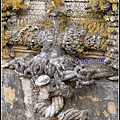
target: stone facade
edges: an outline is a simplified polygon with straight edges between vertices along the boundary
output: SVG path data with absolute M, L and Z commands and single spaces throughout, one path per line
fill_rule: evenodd
M 119 90 L 118 81 L 118 33 L 118 0 L 43 0 L 27 0 L 5 1 L 3 0 L 2 5 L 2 120 L 75 120 L 114 120 L 118 120 L 118 88 Z M 104 59 L 104 63 L 84 64 L 76 64 L 76 60 L 86 59 L 87 60 L 95 60 L 98 58 Z

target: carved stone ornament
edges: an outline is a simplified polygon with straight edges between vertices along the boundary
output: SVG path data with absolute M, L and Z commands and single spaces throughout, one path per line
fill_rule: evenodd
M 87 86 L 95 86 L 97 80 L 104 78 L 111 81 L 118 81 L 118 51 L 117 47 L 118 41 L 117 36 L 118 32 L 116 27 L 110 27 L 112 26 L 116 26 L 118 20 L 115 15 L 111 17 L 110 14 L 117 14 L 118 8 L 117 9 L 118 0 L 90 0 L 79 4 L 83 4 L 86 6 L 79 8 L 82 11 L 76 11 L 76 8 L 73 9 L 65 6 L 69 3 L 64 0 L 47 0 L 46 5 L 47 11 L 44 16 L 44 20 L 37 23 L 29 24 L 25 26 L 20 28 L 20 27 L 12 30 L 12 34 L 7 30 L 5 31 L 10 33 L 9 39 L 4 46 L 10 45 L 10 53 L 12 56 L 13 60 L 2 65 L 3 68 L 14 68 L 19 77 L 28 78 L 31 82 L 34 93 L 37 97 L 33 105 L 34 113 L 41 117 L 47 118 L 55 116 L 59 120 L 87 120 L 89 117 L 90 110 L 86 109 L 82 110 L 72 107 L 66 110 L 64 108 L 66 101 L 71 99 L 74 95 L 76 89 L 81 89 Z M 35 53 L 34 57 L 27 59 L 20 58 L 15 56 L 20 52 L 23 54 L 26 50 L 26 57 L 28 53 Z M 100 63 L 96 62 L 95 64 L 89 63 L 86 61 L 91 59 L 95 61 L 95 60 L 99 58 L 104 59 L 104 63 Z M 80 59 L 87 60 L 79 63 L 75 63 L 76 60 L 82 60 Z M 17 45 L 24 45 L 21 50 Z M 16 10 L 25 7 L 20 5 Z M 17 6 L 13 4 L 13 10 Z M 8 10 L 4 5 L 3 9 Z M 8 24 L 10 23 L 8 20 Z

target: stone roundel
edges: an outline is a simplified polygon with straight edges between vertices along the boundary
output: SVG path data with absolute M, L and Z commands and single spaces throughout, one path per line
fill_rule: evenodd
M 40 86 L 48 84 L 50 81 L 50 77 L 47 75 L 42 75 L 40 76 L 36 79 L 35 84 L 36 85 Z

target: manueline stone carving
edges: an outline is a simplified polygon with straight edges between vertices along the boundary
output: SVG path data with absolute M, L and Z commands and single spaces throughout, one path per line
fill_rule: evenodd
M 74 81 L 75 83 L 74 88 L 80 88 L 83 86 L 88 85 L 92 85 L 95 83 L 95 79 L 101 77 L 105 77 L 113 76 L 115 72 L 111 72 L 113 74 L 109 74 L 110 72 L 104 72 L 100 73 L 96 71 L 97 69 L 86 68 L 85 66 L 81 66 L 79 65 L 75 66 L 72 62 L 67 62 L 70 61 L 70 56 L 66 56 L 64 52 L 62 54 L 62 50 L 56 46 L 57 42 L 54 44 L 52 40 L 47 39 L 46 42 L 47 46 L 43 47 L 40 53 L 36 56 L 29 62 L 27 63 L 23 63 L 22 61 L 18 60 L 15 61 L 14 64 L 15 67 L 18 72 L 22 73 L 24 77 L 28 77 L 32 79 L 34 86 L 39 86 L 38 100 L 39 102 L 35 104 L 34 109 L 35 111 L 45 117 L 51 117 L 58 114 L 62 109 L 64 105 L 64 100 L 70 98 L 74 93 L 74 89 L 72 88 L 71 87 L 69 83 L 70 81 Z M 65 113 L 64 114 L 65 119 L 69 118 L 72 114 L 73 113 L 75 113 L 73 117 L 76 116 L 82 117 L 81 112 L 77 110 L 73 110 L 73 112 L 71 111 L 69 114 Z M 50 102 L 49 105 L 46 101 Z
M 59 110 L 60 112 L 64 105 L 64 100 L 70 98 L 74 94 L 74 90 L 69 84 L 70 81 L 74 81 L 80 84 L 75 84 L 74 88 L 77 85 L 77 88 L 82 85 L 89 85 L 94 84 L 94 80 L 90 77 L 96 72 L 92 69 L 89 69 L 83 68 L 79 66 L 75 66 L 71 61 L 70 63 L 70 56 L 68 55 L 66 56 L 63 51 L 63 54 L 59 46 L 55 45 L 58 43 L 53 43 L 53 40 L 50 40 L 50 38 L 45 40 L 47 45 L 43 46 L 42 50 L 41 50 L 40 54 L 39 54 L 33 58 L 30 62 L 26 63 L 23 62 L 19 60 L 16 60 L 13 64 L 17 72 L 22 73 L 21 76 L 27 77 L 32 79 L 34 86 L 39 86 L 38 101 L 41 101 L 42 98 L 42 102 L 40 102 L 36 103 L 34 107 L 35 111 L 46 117 L 51 117 L 54 115 L 55 115 L 59 114 Z M 44 103 L 46 100 L 50 102 L 51 104 Z M 77 115 L 81 114 L 81 112 L 78 112 Z M 51 48 L 52 46 L 52 50 Z M 67 85 L 66 83 L 67 81 Z
M 66 27 L 62 33 L 58 36 L 58 28 L 59 24 L 55 23 L 56 18 L 58 21 L 63 13 L 57 7 L 55 11 L 51 12 L 49 18 L 51 17 L 55 24 L 55 26 L 49 29 L 44 27 L 42 29 L 42 24 L 38 24 L 38 26 L 27 26 L 20 30 L 17 30 L 17 35 L 13 34 L 13 36 L 8 43 L 13 44 L 22 40 L 23 34 L 27 32 L 28 39 L 30 39 L 25 43 L 21 44 L 27 45 L 28 42 L 29 49 L 31 49 L 34 42 L 34 46 L 35 44 L 39 50 L 40 48 L 40 53 L 34 57 L 29 61 L 24 61 L 17 59 L 12 64 L 20 77 L 26 77 L 30 79 L 32 83 L 34 90 L 37 95 L 37 100 L 34 104 L 34 112 L 39 114 L 44 117 L 49 117 L 56 116 L 60 120 L 85 120 L 88 118 L 89 110 L 78 110 L 71 108 L 65 111 L 62 111 L 66 100 L 71 98 L 74 94 L 74 89 L 83 88 L 81 87 L 86 86 L 95 85 L 95 80 L 105 77 L 109 80 L 117 80 L 118 60 L 117 55 L 118 57 L 118 51 L 116 48 L 117 41 L 115 37 L 116 37 L 117 32 L 112 32 L 110 36 L 104 34 L 100 32 L 98 28 L 103 29 L 101 28 L 106 28 L 107 24 L 105 23 L 95 23 L 86 27 L 87 25 L 76 24 L 72 24 Z M 88 58 L 99 58 L 101 57 L 105 59 L 104 62 L 106 63 L 101 67 L 96 67 L 92 68 L 91 66 L 84 65 L 78 64 L 80 65 L 75 65 L 75 60 L 85 56 L 88 55 Z M 103 9 L 100 7 L 103 11 L 108 11 L 110 7 L 112 7 L 111 1 L 105 3 L 105 5 Z M 94 6 L 90 6 L 90 3 L 86 9 L 91 8 L 97 10 L 99 9 Z M 117 21 L 111 18 L 110 22 Z M 28 34 L 32 31 L 35 34 Z M 106 22 L 109 19 L 104 18 Z M 74 81 L 73 85 L 69 84 Z M 7 65 L 2 66 L 7 68 Z M 42 43 L 43 48 L 40 47 Z M 102 51 L 101 53 L 97 51 Z M 105 54 L 107 56 L 104 56 L 104 52 Z M 19 37 L 21 40 L 18 40 Z M 10 66 L 11 62 L 8 65 Z M 93 50 L 94 52 L 90 52 Z M 57 12 L 54 14 L 52 13 Z M 37 90 L 34 89 L 37 88 Z

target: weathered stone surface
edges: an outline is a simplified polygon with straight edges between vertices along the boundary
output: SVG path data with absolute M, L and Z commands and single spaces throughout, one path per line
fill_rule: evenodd
M 12 60 L 4 59 L 1 61 L 4 63 L 2 71 L 2 120 L 54 120 L 61 119 L 57 116 L 63 115 L 68 120 L 70 116 L 73 120 L 75 116 L 84 118 L 84 115 L 80 113 L 85 110 L 90 112 L 89 115 L 89 120 L 118 120 L 118 73 L 117 75 L 118 67 L 118 17 L 118 0 L 44 0 L 38 0 L 40 1 L 32 0 L 18 0 L 14 2 L 10 0 L 5 3 L 3 0 L 2 9 L 2 48 L 2 57 L 7 58 L 11 57 Z M 104 63 L 99 64 L 87 64 L 89 63 L 75 65 L 75 59 L 83 59 L 85 58 L 94 60 L 98 58 L 103 58 L 105 59 Z M 35 85 L 35 80 L 44 75 L 50 76 L 50 80 L 46 83 L 46 79 L 44 82 L 45 84 L 39 87 Z M 21 4 L 22 1 L 25 4 Z
M 76 93 L 75 95 L 69 103 L 70 104 L 66 105 L 66 110 L 70 105 L 73 106 L 78 107 L 80 109 L 87 109 L 91 110 L 90 117 L 89 119 L 92 120 L 117 120 L 118 118 L 118 82 L 113 82 L 107 81 L 103 79 L 103 80 L 98 81 L 95 86 L 88 87 L 84 87 L 80 89 L 77 89 L 75 93 Z
M 21 82 L 19 77 L 15 72 L 14 70 L 4 69 L 6 70 L 2 70 L 2 119 L 5 120 L 26 120 L 26 117 L 24 111 L 25 111 L 24 100 L 24 91 L 23 91 Z

